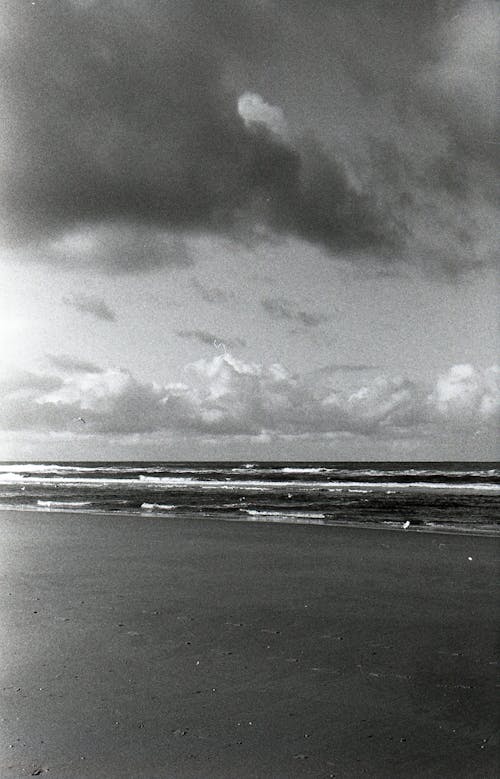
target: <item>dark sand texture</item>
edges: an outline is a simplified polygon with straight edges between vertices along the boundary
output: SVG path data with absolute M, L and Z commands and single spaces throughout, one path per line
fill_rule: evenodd
M 124 779 L 292 779 L 296 777 L 477 777 L 481 779 L 498 776 L 498 666 L 495 652 L 499 612 L 496 539 L 383 530 L 246 524 L 192 520 L 5 512 L 0 515 L 1 631 L 1 689 L 0 776 L 4 779 L 40 774 L 48 779 Z

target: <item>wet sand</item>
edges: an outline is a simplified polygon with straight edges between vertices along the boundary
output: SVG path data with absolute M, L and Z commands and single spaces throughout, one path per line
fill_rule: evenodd
M 95 779 L 293 779 L 297 777 L 462 777 L 484 779 L 498 775 L 498 667 L 495 647 L 498 637 L 498 540 L 491 538 L 365 529 L 264 525 L 177 519 L 6 512 L 0 514 L 0 667 L 2 695 L 0 731 L 0 776 L 4 779 L 38 775 L 53 779 L 88 777 Z

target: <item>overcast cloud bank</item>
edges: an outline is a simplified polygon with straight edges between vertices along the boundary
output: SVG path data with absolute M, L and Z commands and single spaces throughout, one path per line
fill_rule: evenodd
M 97 370 L 96 366 L 65 357 L 52 360 L 53 368 L 60 368 L 59 373 L 4 372 L 0 388 L 0 425 L 3 430 L 53 433 L 68 431 L 77 436 L 150 434 L 157 433 L 202 436 L 264 436 L 313 437 L 347 433 L 359 436 L 401 439 L 418 436 L 436 439 L 443 436 L 482 435 L 494 432 L 500 409 L 500 372 L 497 366 L 482 371 L 470 365 L 457 365 L 425 387 L 404 376 L 378 376 L 360 383 L 355 390 L 343 391 L 333 388 L 333 376 L 316 387 L 291 374 L 280 364 L 266 366 L 242 361 L 225 354 L 186 365 L 183 383 L 160 384 L 143 382 L 128 371 L 117 368 Z M 85 427 L 76 423 L 80 416 L 86 419 Z
M 4 240 L 23 258 L 74 266 L 89 266 L 109 272 L 138 272 L 157 267 L 190 265 L 183 238 L 194 233 L 222 234 L 246 241 L 296 237 L 320 246 L 332 256 L 413 262 L 449 276 L 493 261 L 496 190 L 492 170 L 498 39 L 498 5 L 491 0 L 437 0 L 425 3 L 383 1 L 315 4 L 321 13 L 311 14 L 310 3 L 189 0 L 97 3 L 72 0 L 30 3 L 7 0 L 2 5 L 2 82 L 5 137 L 1 165 Z M 311 121 L 315 134 L 280 104 L 308 112 L 310 90 L 317 90 L 321 107 L 322 77 L 335 86 L 328 109 L 315 106 Z M 296 95 L 286 76 L 284 66 L 295 79 Z

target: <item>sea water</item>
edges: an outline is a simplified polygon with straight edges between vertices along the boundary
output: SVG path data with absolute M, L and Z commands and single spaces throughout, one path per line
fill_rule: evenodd
M 489 462 L 408 463 L 377 462 L 32 462 L 0 462 L 0 509 L 26 509 L 42 511 L 118 512 L 148 517 L 218 518 L 231 520 L 312 524 L 381 524 L 419 529 L 443 529 L 485 532 L 500 532 L 500 464 Z

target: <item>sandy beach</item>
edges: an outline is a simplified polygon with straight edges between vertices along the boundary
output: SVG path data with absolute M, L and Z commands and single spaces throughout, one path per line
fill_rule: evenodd
M 495 647 L 498 637 L 498 542 L 495 538 L 368 529 L 291 526 L 100 515 L 3 512 L 0 516 L 1 719 L 0 776 L 4 779 L 43 774 L 52 779 L 83 777 L 95 779 L 290 779 L 294 777 L 493 777 L 498 775 L 498 667 Z

